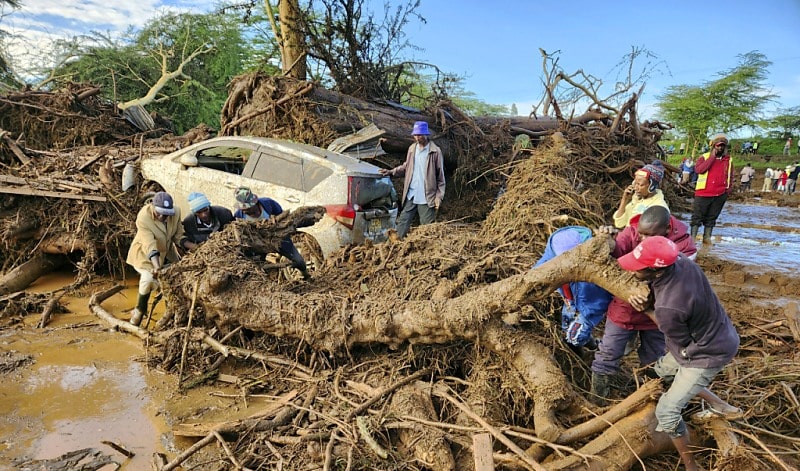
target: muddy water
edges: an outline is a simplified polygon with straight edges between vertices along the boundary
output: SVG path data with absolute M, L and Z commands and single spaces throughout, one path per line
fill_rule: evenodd
M 0 382 L 0 469 L 13 469 L 12 460 L 16 458 L 42 459 L 57 457 L 67 452 L 89 447 L 97 448 L 114 457 L 127 469 L 148 469 L 153 452 L 164 452 L 161 438 L 167 429 L 159 414 L 158 391 L 168 390 L 172 379 L 147 369 L 143 362 L 135 361 L 145 354 L 141 341 L 97 325 L 97 318 L 89 313 L 87 299 L 75 299 L 66 301 L 70 314 L 56 315 L 46 330 L 41 331 L 33 327 L 39 319 L 38 315 L 27 315 L 24 328 L 0 331 L 0 350 L 32 355 L 35 363 L 3 376 Z M 125 292 L 108 300 L 103 306 L 121 316 L 135 301 L 135 287 L 132 282 Z M 40 279 L 30 291 L 47 292 L 71 282 L 71 274 L 57 274 Z M 113 441 L 136 453 L 130 461 L 103 444 L 103 440 Z
M 757 199 L 756 204 L 749 204 L 729 202 L 725 205 L 714 230 L 714 244 L 707 250 L 718 258 L 737 262 L 748 266 L 748 270 L 754 273 L 775 272 L 791 275 L 800 275 L 800 261 L 797 256 L 800 252 L 800 208 L 777 207 L 760 203 Z M 689 215 L 683 215 L 682 220 L 689 221 Z

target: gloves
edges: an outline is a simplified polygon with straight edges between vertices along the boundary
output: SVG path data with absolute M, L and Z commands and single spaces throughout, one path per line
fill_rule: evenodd
M 591 328 L 589 327 L 579 319 L 576 319 L 569 323 L 565 332 L 566 339 L 569 344 L 577 346 L 583 346 L 592 341 Z

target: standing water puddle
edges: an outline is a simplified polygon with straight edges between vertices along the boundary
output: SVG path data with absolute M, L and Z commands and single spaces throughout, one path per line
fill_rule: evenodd
M 800 252 L 800 209 L 729 202 L 725 205 L 714 230 L 714 243 L 708 252 L 718 258 L 747 265 L 750 271 L 756 273 L 775 271 L 790 275 L 800 275 L 800 263 L 796 257 Z M 689 221 L 687 215 L 684 221 Z
M 164 376 L 148 370 L 143 363 L 135 360 L 143 355 L 142 342 L 138 339 L 99 327 L 69 328 L 80 323 L 97 323 L 97 318 L 89 313 L 87 298 L 67 302 L 70 314 L 56 314 L 47 329 L 39 330 L 32 326 L 40 319 L 38 315 L 25 316 L 26 327 L 21 329 L 9 328 L 0 333 L 0 351 L 29 355 L 33 358 L 32 364 L 3 375 L 0 384 L 0 469 L 14 469 L 12 459 L 47 459 L 84 448 L 95 448 L 113 457 L 127 469 L 149 469 L 153 452 L 164 451 L 159 439 L 167 428 L 160 419 L 151 388 L 164 381 Z M 40 279 L 30 291 L 48 291 L 71 282 L 71 274 L 57 274 Z M 105 440 L 118 443 L 137 455 L 129 460 L 100 442 Z M 117 296 L 106 304 L 115 312 L 122 312 L 130 302 L 128 297 Z

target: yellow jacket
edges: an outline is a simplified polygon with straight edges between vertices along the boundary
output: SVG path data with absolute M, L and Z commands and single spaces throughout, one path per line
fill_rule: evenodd
M 135 268 L 151 270 L 154 268 L 149 258 L 154 252 L 158 252 L 162 267 L 169 253 L 171 260 L 177 260 L 177 254 L 171 245 L 172 241 L 179 246 L 185 238 L 180 209 L 175 206 L 175 214 L 168 217 L 164 223 L 158 221 L 153 217 L 152 203 L 141 208 L 137 215 L 136 222 L 137 231 L 129 250 L 126 262 Z

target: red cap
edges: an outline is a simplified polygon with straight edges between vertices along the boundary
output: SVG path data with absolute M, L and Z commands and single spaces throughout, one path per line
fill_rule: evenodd
M 647 268 L 661 268 L 670 266 L 677 260 L 679 253 L 677 246 L 670 240 L 662 236 L 653 236 L 645 239 L 631 252 L 619 258 L 618 263 L 624 269 L 630 271 L 638 271 Z

